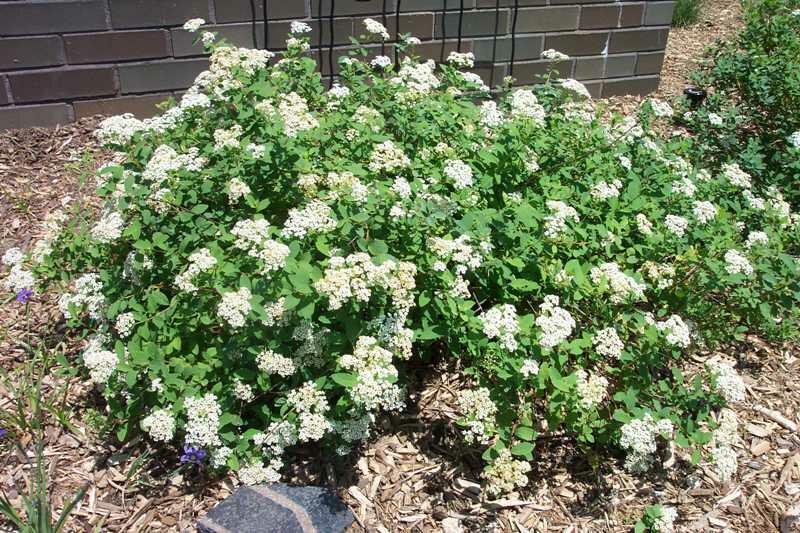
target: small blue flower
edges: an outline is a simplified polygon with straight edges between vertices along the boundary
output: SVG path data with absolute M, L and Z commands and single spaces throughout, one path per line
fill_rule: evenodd
M 202 448 L 185 445 L 184 444 L 183 453 L 180 458 L 180 462 L 183 464 L 189 463 L 199 465 L 206 455 L 206 452 Z
M 16 301 L 22 303 L 27 303 L 33 294 L 33 290 L 25 288 L 22 288 L 18 293 L 16 297 Z
M 2 439 L 8 432 L 8 430 L 1 428 L 0 429 L 0 439 Z

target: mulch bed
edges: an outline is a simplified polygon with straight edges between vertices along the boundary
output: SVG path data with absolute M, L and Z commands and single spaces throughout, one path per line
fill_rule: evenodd
M 800 501 L 800 437 L 758 405 L 798 423 L 800 400 L 800 352 L 792 347 L 770 345 L 754 338 L 728 349 L 727 356 L 737 359 L 748 387 L 748 398 L 738 409 L 742 440 L 738 450 L 740 470 L 732 483 L 720 484 L 709 465 L 692 466 L 678 453 L 675 468 L 642 479 L 627 475 L 615 457 L 592 457 L 563 435 L 549 434 L 539 441 L 529 486 L 514 497 L 488 502 L 480 490 L 481 452 L 464 447 L 455 427 L 454 397 L 465 380 L 452 359 L 410 369 L 408 411 L 380 421 L 373 437 L 351 456 L 333 464 L 314 450 L 301 450 L 289 468 L 289 477 L 295 482 L 324 484 L 337 488 L 356 516 L 353 531 L 571 531 L 630 531 L 646 505 L 657 502 L 679 508 L 679 531 L 778 532 L 783 515 Z M 235 488 L 229 479 L 208 479 L 201 470 L 177 471 L 177 456 L 151 450 L 143 440 L 120 446 L 94 422 L 103 405 L 96 392 L 75 376 L 47 376 L 44 386 L 46 398 L 57 398 L 69 409 L 69 428 L 50 419 L 45 434 L 54 507 L 59 508 L 80 486 L 88 485 L 88 492 L 69 522 L 68 531 L 184 531 Z M 34 241 L 41 220 L 67 196 L 91 198 L 92 182 L 82 182 L 108 155 L 97 148 L 91 135 L 97 120 L 87 120 L 57 129 L 32 129 L 0 134 L 0 251 Z M 8 371 L 22 368 L 29 355 L 25 344 L 55 347 L 74 357 L 79 343 L 66 335 L 52 294 L 36 295 L 27 314 L 13 301 L 0 306 L 0 367 Z M 709 1 L 697 26 L 671 31 L 659 97 L 681 94 L 689 70 L 695 66 L 707 44 L 736 30 L 742 14 L 735 0 Z M 20 435 L 0 440 L 0 484 L 11 499 L 19 503 L 16 488 L 30 482 L 30 436 Z M 610 100 L 613 109 L 630 113 L 642 98 L 627 97 Z M 15 394 L 0 383 L 0 407 L 9 408 Z M 19 452 L 11 443 L 16 437 L 27 453 Z

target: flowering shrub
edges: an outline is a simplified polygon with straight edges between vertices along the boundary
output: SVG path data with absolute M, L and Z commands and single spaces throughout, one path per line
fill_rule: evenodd
M 694 76 L 696 84 L 709 90 L 710 96 L 701 108 L 681 116 L 681 121 L 698 133 L 698 156 L 707 159 L 713 158 L 722 163 L 737 161 L 764 184 L 779 186 L 794 206 L 800 205 L 800 73 L 800 4 L 795 0 L 753 0 L 745 3 L 745 28 L 729 41 L 721 43 L 710 50 L 705 64 Z
M 201 35 L 212 53 L 210 66 L 175 107 L 144 122 L 127 115 L 104 120 L 96 136 L 117 152 L 114 162 L 100 170 L 98 190 L 106 202 L 96 222 L 52 214 L 48 234 L 27 254 L 6 252 L 11 271 L 4 284 L 14 292 L 58 278 L 70 284 L 59 304 L 70 324 L 91 336 L 82 358 L 90 379 L 101 387 L 122 439 L 142 430 L 156 443 L 172 443 L 188 461 L 235 471 L 246 484 L 278 480 L 286 451 L 299 443 L 319 443 L 343 455 L 368 435 L 377 414 L 404 408 L 403 361 L 436 348 L 461 358 L 476 387 L 462 391 L 458 400 L 465 441 L 484 450 L 489 494 L 500 494 L 525 484 L 537 437 L 542 431 L 566 431 L 584 445 L 611 445 L 625 452 L 630 470 L 639 471 L 655 466 L 659 447 L 666 441 L 708 452 L 730 476 L 730 420 L 718 414 L 724 405 L 742 399 L 742 384 L 731 362 L 717 359 L 705 369 L 684 372 L 687 354 L 751 330 L 786 336 L 796 333 L 798 287 L 798 222 L 772 190 L 760 210 L 748 203 L 749 176 L 738 167 L 696 168 L 683 157 L 690 144 L 681 138 L 665 143 L 647 134 L 651 121 L 665 118 L 673 109 L 660 101 L 645 104 L 638 118 L 606 119 L 597 114 L 583 87 L 575 80 L 550 80 L 534 89 L 506 89 L 493 101 L 482 82 L 458 69 L 472 65 L 469 55 L 455 54 L 447 65 L 418 60 L 411 37 L 399 45 L 400 65 L 359 52 L 342 60 L 342 83 L 326 90 L 309 57 L 305 25 L 295 24 L 284 56 L 277 61 L 270 52 L 234 48 Z M 367 38 L 384 38 L 382 26 L 369 20 Z

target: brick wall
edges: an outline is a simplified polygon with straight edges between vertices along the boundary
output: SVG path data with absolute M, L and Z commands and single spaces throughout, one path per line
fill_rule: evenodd
M 143 117 L 154 113 L 154 105 L 186 88 L 207 65 L 200 49 L 180 26 L 189 18 L 200 17 L 210 22 L 212 29 L 237 45 L 264 48 L 263 0 L 0 0 L 0 129 L 63 124 L 89 115 L 133 112 Z M 493 67 L 496 84 L 509 72 L 512 27 L 517 3 L 514 76 L 524 84 L 546 69 L 547 61 L 540 59 L 541 50 L 553 48 L 573 57 L 558 67 L 562 74 L 584 81 L 594 96 L 653 92 L 657 88 L 674 2 L 665 0 L 607 2 L 603 0 L 463 0 L 462 51 L 474 51 L 478 62 L 475 71 L 488 79 Z M 320 25 L 324 47 L 331 41 L 329 14 L 333 1 L 335 17 L 333 21 L 334 65 L 338 56 L 347 53 L 350 34 L 361 33 L 361 21 L 369 15 L 380 20 L 384 4 L 389 13 L 387 26 L 394 33 L 398 1 L 400 33 L 410 32 L 424 41 L 418 52 L 438 60 L 443 46 L 446 52 L 456 48 L 462 0 L 267 0 L 269 49 L 281 48 L 291 20 L 305 19 L 313 26 L 312 45 L 318 46 Z M 327 51 L 322 54 L 322 73 L 331 74 Z M 494 46 L 495 24 L 499 38 Z M 492 50 L 497 60 L 492 66 Z

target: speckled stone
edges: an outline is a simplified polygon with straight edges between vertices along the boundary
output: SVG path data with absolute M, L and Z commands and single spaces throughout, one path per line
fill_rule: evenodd
M 201 533 L 334 533 L 342 532 L 354 521 L 350 510 L 332 490 L 323 487 L 309 486 L 290 486 L 283 484 L 273 484 L 250 487 L 241 487 L 229 497 L 219 504 L 197 523 L 197 530 Z

